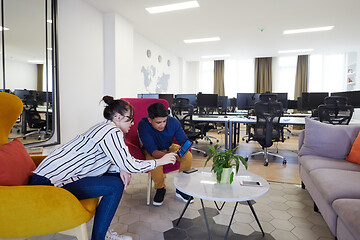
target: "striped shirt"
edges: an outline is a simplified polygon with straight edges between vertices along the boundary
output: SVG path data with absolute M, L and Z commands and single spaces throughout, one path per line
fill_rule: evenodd
M 145 172 L 156 168 L 156 160 L 150 160 L 146 161 L 136 159 L 131 156 L 124 141 L 124 133 L 112 122 L 105 122 L 96 125 L 84 133 L 77 136 L 71 141 L 50 153 L 40 164 L 34 171 L 35 174 L 48 178 L 53 185 L 60 187 L 64 185 L 75 181 L 85 177 L 94 176 L 99 176 L 107 172 L 120 172 L 120 170 L 131 173 Z

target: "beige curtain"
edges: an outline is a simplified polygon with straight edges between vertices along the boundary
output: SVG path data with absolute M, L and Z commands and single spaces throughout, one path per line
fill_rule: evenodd
M 271 57 L 268 57 L 264 58 L 255 58 L 255 71 L 254 76 L 255 74 L 255 93 L 261 93 L 268 92 L 266 91 L 272 92 L 272 59 Z
M 295 92 L 294 96 L 295 100 L 299 97 L 301 97 L 301 93 L 303 92 L 307 92 L 308 90 L 308 74 L 309 76 L 308 69 L 308 55 L 299 55 L 297 61 L 297 66 L 295 84 Z
M 38 91 L 42 91 L 43 89 L 43 76 L 44 64 L 37 64 L 37 89 Z
M 224 60 L 215 60 L 214 63 L 214 93 L 219 95 L 220 96 L 225 96 L 224 81 Z

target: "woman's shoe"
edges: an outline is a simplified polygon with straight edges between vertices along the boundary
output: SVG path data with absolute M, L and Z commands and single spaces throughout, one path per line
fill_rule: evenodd
M 132 240 L 132 237 L 131 236 L 121 235 L 117 234 L 117 232 L 115 232 L 111 229 L 107 231 L 105 238 L 105 240 Z

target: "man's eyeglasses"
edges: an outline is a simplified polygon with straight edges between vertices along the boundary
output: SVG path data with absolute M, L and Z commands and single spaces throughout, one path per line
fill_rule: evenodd
M 128 116 L 123 116 L 129 119 L 126 121 L 129 122 L 130 120 L 131 124 L 134 120 L 134 117 Z

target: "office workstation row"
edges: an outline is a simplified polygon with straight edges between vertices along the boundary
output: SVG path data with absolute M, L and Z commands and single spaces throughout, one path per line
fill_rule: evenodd
M 246 113 L 254 108 L 255 103 L 259 101 L 260 93 L 237 93 L 237 98 L 230 98 L 227 96 L 220 96 L 217 94 L 205 94 L 199 93 L 197 94 L 138 94 L 138 98 L 159 98 L 167 100 L 170 106 L 172 106 L 174 102 L 174 98 L 187 98 L 190 104 L 194 106 L 195 110 L 195 114 L 202 112 L 196 112 L 196 108 L 203 108 L 209 110 L 205 112 L 207 115 L 216 114 L 233 115 Z M 281 102 L 283 107 L 284 116 L 309 116 L 312 110 L 317 109 L 319 105 L 324 104 L 324 99 L 329 96 L 341 96 L 347 98 L 347 103 L 355 108 L 360 108 L 360 91 L 350 91 L 346 92 L 303 92 L 300 97 L 295 100 L 288 99 L 288 93 L 273 93 L 277 95 L 277 101 Z M 297 113 L 293 113 L 295 109 Z M 299 112 L 305 113 L 301 115 Z
M 190 104 L 194 106 L 194 108 L 217 108 L 217 111 L 209 112 L 208 114 L 194 113 L 193 120 L 196 122 L 221 123 L 224 125 L 225 131 L 225 147 L 228 149 L 235 146 L 236 138 L 237 134 L 239 140 L 239 130 L 240 124 L 244 124 L 248 126 L 256 124 L 256 117 L 249 114 L 254 108 L 255 103 L 258 102 L 261 94 L 255 93 L 238 93 L 236 98 L 232 98 L 230 99 L 225 96 L 219 96 L 216 94 L 203 94 L 198 94 L 139 94 L 139 97 L 162 98 L 168 100 L 170 107 L 174 102 L 174 98 L 184 98 L 188 99 Z M 344 97 L 356 107 L 360 107 L 360 91 L 356 91 L 352 92 L 344 92 L 332 93 L 322 92 L 310 93 L 304 92 L 296 101 L 287 99 L 287 93 L 275 93 L 277 101 L 282 103 L 282 108 L 283 112 L 280 121 L 281 126 L 293 125 L 304 125 L 305 121 L 304 117 L 309 117 L 311 116 L 315 118 L 316 109 L 325 102 L 325 98 L 332 96 Z M 302 113 L 286 113 L 290 109 L 302 111 Z M 224 108 L 228 110 L 235 107 L 235 111 L 224 111 Z
M 29 136 L 34 135 L 40 140 L 42 136 L 50 135 L 53 128 L 52 123 L 52 105 L 53 99 L 52 92 L 34 90 L 20 89 L 16 89 L 12 91 L 9 89 L 2 89 L 2 92 L 7 92 L 15 95 L 21 99 L 23 103 L 23 111 L 18 121 L 15 125 L 16 133 L 22 135 L 18 135 L 15 137 L 25 139 Z

